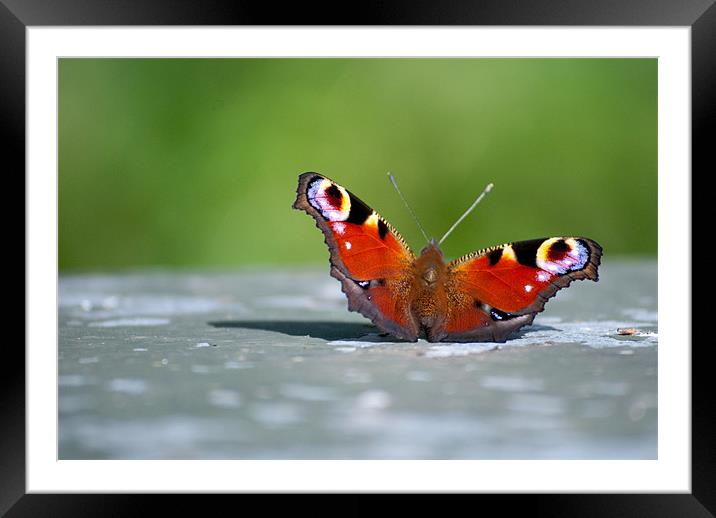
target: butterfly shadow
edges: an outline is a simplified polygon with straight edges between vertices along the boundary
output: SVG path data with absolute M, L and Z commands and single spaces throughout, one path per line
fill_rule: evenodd
M 233 328 L 248 329 L 275 332 L 293 336 L 320 338 L 328 341 L 339 340 L 356 340 L 370 342 L 395 341 L 386 334 L 382 334 L 374 325 L 363 323 L 324 321 L 280 320 L 231 320 L 229 321 L 212 321 L 207 324 L 217 328 Z
M 558 331 L 560 330 L 549 325 L 533 324 L 524 327 L 512 333 L 509 338 L 508 343 L 510 339 L 524 338 L 526 334 L 538 331 Z
M 329 341 L 340 340 L 351 340 L 365 342 L 403 342 L 387 333 L 382 333 L 374 326 L 370 324 L 357 322 L 315 321 L 293 320 L 229 320 L 227 321 L 212 321 L 207 323 L 216 328 L 226 328 L 249 329 L 280 333 L 292 336 L 318 338 Z M 557 331 L 556 328 L 546 325 L 533 324 L 513 333 L 510 339 L 522 338 L 526 333 L 537 331 Z

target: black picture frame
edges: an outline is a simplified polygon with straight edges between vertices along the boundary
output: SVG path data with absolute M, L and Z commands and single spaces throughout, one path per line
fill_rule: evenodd
M 327 10 L 325 5 L 288 4 L 280 9 L 268 2 L 165 0 L 0 0 L 0 126 L 6 159 L 5 178 L 25 178 L 25 31 L 28 26 L 137 25 L 524 25 L 686 26 L 691 27 L 692 91 L 692 207 L 706 207 L 706 190 L 693 190 L 693 179 L 716 170 L 711 155 L 713 127 L 716 123 L 716 0 L 559 0 L 532 0 L 519 3 L 498 0 L 446 2 L 416 1 L 402 5 L 386 2 L 361 3 L 360 8 Z M 536 515 L 594 517 L 613 516 L 713 516 L 716 511 L 716 429 L 709 382 L 711 366 L 706 357 L 710 343 L 700 349 L 692 347 L 692 492 L 688 494 L 585 494 L 504 496 L 478 495 L 482 498 L 500 498 L 501 513 L 509 513 L 516 505 Z M 4 375 L 0 377 L 0 412 L 2 427 L 0 446 L 0 514 L 11 517 L 30 516 L 119 516 L 145 514 L 148 496 L 132 495 L 25 494 L 25 354 L 21 348 L 4 348 Z M 190 510 L 184 497 L 163 500 L 164 512 L 171 512 L 173 507 Z M 366 501 L 355 494 L 343 510 L 356 515 Z M 423 498 L 412 499 L 425 509 Z M 690 250 L 683 257 L 692 259 Z

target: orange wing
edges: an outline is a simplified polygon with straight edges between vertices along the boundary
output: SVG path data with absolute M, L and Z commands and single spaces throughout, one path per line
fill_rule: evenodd
M 595 241 L 581 237 L 552 237 L 512 243 L 473 253 L 449 263 L 447 289 L 450 304 L 444 328 L 440 334 L 442 340 L 504 341 L 511 332 L 531 322 L 537 313 L 542 311 L 547 300 L 575 280 L 588 279 L 597 281 L 602 249 Z
M 317 227 L 323 231 L 330 253 L 331 275 L 341 282 L 343 292 L 348 296 L 349 310 L 358 312 L 371 319 L 376 326 L 401 338 L 412 341 L 418 340 L 419 327 L 410 312 L 407 297 L 415 257 L 400 235 L 383 219 L 363 202 L 344 188 L 326 177 L 316 173 L 308 172 L 299 176 L 297 195 L 293 207 L 305 211 L 315 219 Z

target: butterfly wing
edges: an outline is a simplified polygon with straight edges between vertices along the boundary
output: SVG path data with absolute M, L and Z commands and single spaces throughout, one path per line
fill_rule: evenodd
M 343 291 L 348 298 L 349 310 L 361 313 L 381 329 L 403 339 L 416 341 L 420 329 L 409 310 L 407 295 L 410 290 L 411 274 L 415 257 L 400 235 L 381 217 L 353 194 L 323 175 L 309 172 L 299 176 L 297 195 L 293 207 L 305 211 L 315 219 L 316 225 L 323 233 L 330 252 L 331 274 L 341 282 Z
M 552 237 L 512 243 L 469 254 L 448 264 L 448 278 L 446 289 L 450 303 L 444 327 L 437 335 L 444 341 L 505 341 L 510 333 L 533 321 L 535 314 L 542 311 L 547 300 L 575 280 L 589 279 L 597 282 L 602 249 L 595 241 L 581 237 Z

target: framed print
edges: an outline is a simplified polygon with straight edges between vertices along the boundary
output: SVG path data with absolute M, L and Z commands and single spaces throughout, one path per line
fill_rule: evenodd
M 10 427 L 1 458 L 12 474 L 3 478 L 1 509 L 11 516 L 35 515 L 56 500 L 68 514 L 91 513 L 94 498 L 60 493 L 251 492 L 564 493 L 529 496 L 559 514 L 593 515 L 596 503 L 616 514 L 630 509 L 656 516 L 705 514 L 714 508 L 711 411 L 697 382 L 709 364 L 691 344 L 691 171 L 706 167 L 713 84 L 715 8 L 707 2 L 617 11 L 581 6 L 565 11 L 546 2 L 540 13 L 464 5 L 453 10 L 374 11 L 351 27 L 336 23 L 287 26 L 263 12 L 218 6 L 212 13 L 154 3 L 143 13 L 66 4 L 56 12 L 8 2 L 2 7 L 6 134 L 26 176 L 26 351 L 12 363 L 26 366 L 25 376 L 7 377 L 3 398 Z M 115 495 L 117 508 L 133 506 L 132 497 Z M 377 255 L 378 244 L 403 255 Z

